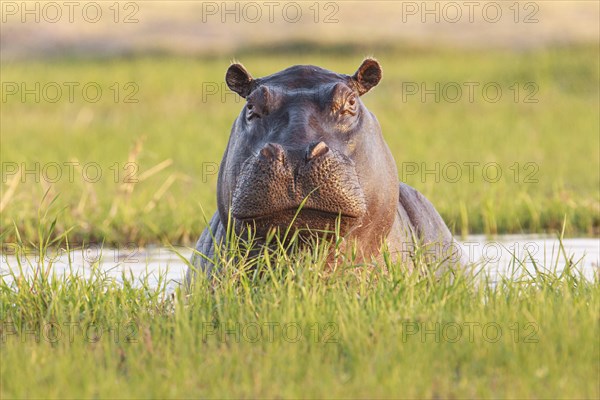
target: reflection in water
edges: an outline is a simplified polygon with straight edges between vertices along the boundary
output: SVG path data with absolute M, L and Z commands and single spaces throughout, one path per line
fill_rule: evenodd
M 96 265 L 104 273 L 122 283 L 124 274 L 126 279 L 134 278 L 138 283 L 146 278 L 148 284 L 154 287 L 158 286 L 160 276 L 167 280 L 167 291 L 173 291 L 183 280 L 187 267 L 186 260 L 190 258 L 191 248 L 170 248 L 150 247 L 142 249 L 131 247 L 116 249 L 101 249 L 93 246 L 85 249 L 68 253 L 63 251 L 51 252 L 42 260 L 34 253 L 23 256 L 20 261 L 24 274 L 32 275 L 35 271 L 31 266 L 41 265 L 41 260 L 46 267 L 52 263 L 53 274 L 65 274 L 89 276 Z M 461 241 L 461 249 L 470 261 L 477 263 L 492 277 L 510 275 L 511 265 L 522 266 L 534 274 L 534 261 L 538 268 L 542 266 L 551 271 L 561 271 L 565 264 L 565 255 L 561 249 L 559 242 L 555 237 L 535 235 L 507 235 L 499 236 L 491 240 L 483 235 L 472 235 Z M 596 238 L 563 239 L 563 244 L 567 257 L 578 263 L 578 267 L 588 279 L 592 279 L 594 275 L 598 274 L 600 262 L 600 239 Z M 10 283 L 13 279 L 9 271 L 20 274 L 19 262 L 14 255 L 2 254 L 0 272 L 4 281 Z

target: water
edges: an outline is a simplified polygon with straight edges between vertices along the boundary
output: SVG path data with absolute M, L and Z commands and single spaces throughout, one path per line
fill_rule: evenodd
M 472 235 L 461 241 L 462 251 L 467 255 L 469 260 L 475 262 L 489 274 L 493 277 L 510 275 L 511 264 L 516 264 L 517 268 L 524 267 L 531 273 L 535 274 L 534 264 L 547 270 L 559 272 L 563 270 L 566 258 L 578 263 L 577 266 L 586 278 L 591 279 L 600 272 L 600 238 L 567 238 L 562 240 L 564 251 L 560 248 L 560 244 L 556 236 L 540 235 L 503 235 L 490 239 L 484 235 Z
M 152 287 L 156 288 L 159 284 L 159 276 L 167 280 L 167 291 L 171 292 L 182 283 L 188 267 L 185 261 L 190 259 L 193 250 L 183 247 L 168 248 L 157 247 L 138 248 L 134 246 L 129 246 L 122 248 L 103 248 L 91 246 L 81 250 L 75 250 L 68 253 L 64 251 L 54 252 L 50 251 L 44 259 L 45 267 L 52 263 L 52 273 L 59 275 L 68 274 L 89 277 L 95 267 L 119 282 L 123 282 L 123 276 L 138 285 L 145 281 Z M 17 257 L 13 255 L 1 254 L 0 274 L 5 282 L 13 282 L 13 277 L 7 274 L 11 270 L 19 276 L 20 272 Z M 29 276 L 34 274 L 35 270 L 32 266 L 41 265 L 39 255 L 32 253 L 21 257 L 21 264 L 23 268 L 23 273 Z
M 167 279 L 167 291 L 172 291 L 183 281 L 187 267 L 184 260 L 188 260 L 192 253 L 191 249 L 181 247 L 173 248 L 151 247 L 140 249 L 132 246 L 123 248 L 102 249 L 92 246 L 83 250 L 78 250 L 67 253 L 63 251 L 48 254 L 44 260 L 46 266 L 52 261 L 54 274 L 77 274 L 83 276 L 90 276 L 94 265 L 121 283 L 124 272 L 127 278 L 133 277 L 137 285 L 145 278 L 152 287 L 158 287 L 160 275 Z M 532 258 L 538 266 L 544 266 L 549 269 L 559 271 L 564 267 L 565 257 L 559 250 L 559 242 L 555 237 L 535 235 L 504 235 L 491 239 L 483 235 L 472 235 L 460 241 L 462 250 L 469 260 L 476 262 L 493 277 L 509 275 L 511 261 L 515 256 L 526 269 L 535 274 Z M 563 245 L 568 256 L 579 262 L 578 267 L 589 280 L 600 272 L 600 238 L 572 238 L 563 240 Z M 0 255 L 0 274 L 5 282 L 11 283 L 13 278 L 8 271 L 20 272 L 16 256 L 4 253 Z M 32 276 L 36 270 L 30 266 L 40 264 L 39 256 L 32 253 L 21 257 L 22 273 Z

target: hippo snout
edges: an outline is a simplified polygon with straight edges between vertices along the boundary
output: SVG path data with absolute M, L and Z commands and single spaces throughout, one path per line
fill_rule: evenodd
M 339 152 L 332 149 L 323 140 L 296 148 L 286 148 L 277 143 L 266 143 L 257 154 L 248 158 L 242 167 L 233 195 L 231 212 L 237 221 L 252 222 L 259 228 L 268 229 L 275 227 L 287 228 L 293 220 L 295 225 L 323 229 L 333 229 L 336 218 L 341 217 L 344 230 L 357 224 L 366 211 L 366 201 L 353 161 Z M 301 211 L 296 215 L 301 204 Z
M 267 143 L 260 151 L 260 155 L 271 161 L 284 162 L 285 149 L 280 145 L 276 143 Z M 306 149 L 305 154 L 305 160 L 308 161 L 324 155 L 329 151 L 329 148 L 325 142 L 321 141 L 309 145 Z
M 268 160 L 275 162 L 279 162 L 284 163 L 284 155 L 285 151 L 281 145 L 274 143 L 268 143 L 260 150 L 260 154 Z

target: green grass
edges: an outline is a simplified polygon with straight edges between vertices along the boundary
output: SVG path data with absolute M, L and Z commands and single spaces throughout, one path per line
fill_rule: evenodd
M 59 196 L 56 207 L 65 209 L 55 232 L 60 233 L 72 226 L 71 239 L 143 244 L 149 242 L 192 243 L 204 227 L 204 214 L 210 215 L 216 208 L 216 175 L 213 168 L 220 162 L 232 123 L 243 103 L 229 93 L 224 103 L 218 94 L 203 99 L 203 82 L 222 85 L 229 58 L 134 57 L 108 60 L 86 60 L 22 61 L 2 64 L 2 82 L 24 82 L 28 88 L 56 81 L 63 89 L 63 97 L 54 104 L 42 99 L 38 104 L 30 94 L 24 104 L 16 94 L 2 101 L 2 220 L 3 231 L 14 222 L 27 240 L 35 241 L 37 210 L 45 193 Z M 404 181 L 422 191 L 432 201 L 455 233 L 501 233 L 553 231 L 560 228 L 566 215 L 566 234 L 596 234 L 600 225 L 599 114 L 598 46 L 584 46 L 517 53 L 497 51 L 466 52 L 389 50 L 376 55 L 383 65 L 384 77 L 380 85 L 363 99 L 379 120 Z M 254 76 L 264 76 L 296 63 L 311 63 L 344 73 L 353 73 L 365 54 L 350 52 L 332 53 L 314 51 L 277 55 L 248 52 L 240 59 Z M 427 88 L 456 82 L 465 90 L 460 102 L 435 101 L 431 94 L 423 104 L 418 95 L 403 98 L 402 86 L 408 82 L 425 83 Z M 452 162 L 462 166 L 462 178 L 455 183 L 430 175 L 420 178 L 422 170 L 435 168 L 435 162 L 442 168 Z M 97 82 L 103 92 L 97 104 L 84 101 L 80 90 L 87 82 Z M 480 90 L 488 82 L 498 83 L 504 94 L 497 103 L 486 102 Z M 87 173 L 93 179 L 99 166 L 101 175 L 99 182 L 86 182 L 79 167 L 74 167 L 72 180 L 67 162 L 88 166 Z M 497 183 L 483 176 L 484 165 L 498 165 L 503 174 Z M 138 85 L 137 103 L 123 103 L 128 81 Z M 39 162 L 40 170 L 13 180 L 12 162 L 31 171 Z M 528 81 L 537 84 L 536 103 L 524 103 Z M 136 183 L 126 183 L 128 161 L 138 166 Z M 473 102 L 469 100 L 464 82 L 479 82 Z M 78 82 L 73 103 L 69 102 L 65 82 Z M 62 177 L 54 184 L 43 177 L 55 178 L 55 163 L 59 164 Z M 120 100 L 115 104 L 113 83 L 118 82 Z M 519 85 L 519 101 L 514 102 L 514 85 Z M 473 179 L 464 163 L 474 163 Z M 415 165 L 420 169 L 416 175 L 406 172 Z M 456 170 L 446 169 L 447 176 L 452 180 Z M 520 170 L 515 182 L 515 162 Z M 15 237 L 5 236 L 5 241 L 14 242 Z
M 332 270 L 324 267 L 324 245 L 291 257 L 276 249 L 269 257 L 247 258 L 239 242 L 223 252 L 221 261 L 227 266 L 225 273 L 212 283 L 201 277 L 188 293 L 179 290 L 167 295 L 164 279 L 153 289 L 146 278 L 136 282 L 125 274 L 120 284 L 96 267 L 90 277 L 51 274 L 53 265 L 31 263 L 37 274 L 27 279 L 18 273 L 19 265 L 12 265 L 14 284 L 3 278 L 0 284 L 0 320 L 2 324 L 0 391 L 1 398 L 229 398 L 233 397 L 258 398 L 598 398 L 600 280 L 585 280 L 564 252 L 559 256 L 567 266 L 562 272 L 536 264 L 539 273 L 531 275 L 516 262 L 513 275 L 492 285 L 482 277 L 450 269 L 435 280 L 432 267 L 415 260 L 422 274 L 407 274 L 402 265 L 386 264 L 374 269 L 347 262 Z M 42 257 L 47 251 L 55 220 L 43 215 L 38 227 Z M 66 235 L 59 235 L 53 245 L 68 249 Z M 20 242 L 14 249 L 17 253 L 27 251 Z M 239 258 L 232 263 L 229 251 Z
M 118 282 L 95 265 L 90 277 L 52 274 L 54 265 L 31 258 L 10 265 L 12 277 L 0 279 L 0 398 L 76 398 L 301 397 L 432 398 L 599 398 L 600 280 L 585 280 L 564 250 L 559 256 L 567 268 L 559 273 L 551 261 L 531 275 L 515 261 L 514 275 L 495 284 L 459 271 L 448 271 L 434 279 L 432 267 L 417 261 L 421 274 L 407 274 L 402 265 L 387 264 L 373 269 L 346 261 L 333 270 L 324 267 L 325 245 L 292 257 L 279 250 L 269 257 L 246 258 L 244 246 L 236 245 L 220 255 L 227 271 L 216 283 L 200 279 L 189 292 L 167 293 L 164 276 L 155 288 L 146 277 L 138 281 L 124 274 Z M 57 248 L 81 248 L 83 241 L 189 244 L 194 241 L 216 207 L 214 165 L 220 161 L 232 122 L 242 105 L 231 94 L 224 103 L 217 95 L 202 101 L 203 82 L 221 83 L 230 59 L 218 58 L 139 57 L 108 60 L 26 61 L 2 64 L 2 82 L 81 82 L 98 82 L 104 94 L 98 103 L 84 102 L 77 90 L 74 102 L 21 102 L 17 95 L 2 100 L 2 208 L 0 237 L 6 250 L 29 255 L 33 246 L 41 256 Z M 598 48 L 593 46 L 522 52 L 387 51 L 376 55 L 384 67 L 384 81 L 363 99 L 379 120 L 404 180 L 428 196 L 456 233 L 553 232 L 564 225 L 566 234 L 597 234 L 600 223 Z M 266 75 L 296 63 L 314 64 L 352 74 L 365 54 L 310 51 L 283 55 L 247 53 L 241 60 L 255 76 Z M 402 82 L 425 82 L 428 88 L 452 82 L 497 82 L 505 93 L 499 102 L 490 104 L 477 95 L 474 102 L 420 101 L 416 95 L 403 102 Z M 487 182 L 477 167 L 472 182 L 465 174 L 457 183 L 405 173 L 414 165 L 433 168 L 436 163 L 497 163 L 504 173 L 498 182 Z M 63 177 L 49 184 L 35 172 L 16 179 L 9 173 L 12 162 L 31 170 L 35 164 L 59 163 Z M 138 103 L 113 102 L 111 84 L 133 82 L 139 86 Z M 86 182 L 77 166 L 71 181 L 65 162 L 97 163 L 103 176 L 96 182 Z M 514 102 L 510 85 L 536 82 L 538 103 Z M 125 182 L 127 161 L 139 166 L 135 182 Z M 27 278 L 19 271 L 29 265 L 37 273 Z M 521 169 L 516 183 L 510 167 L 517 163 Z M 532 170 L 537 183 L 524 180 Z M 263 333 L 255 342 L 257 326 Z

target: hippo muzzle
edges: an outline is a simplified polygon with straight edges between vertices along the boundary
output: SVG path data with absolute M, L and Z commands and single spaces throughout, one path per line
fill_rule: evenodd
M 321 141 L 298 149 L 287 149 L 278 143 L 267 143 L 257 154 L 250 157 L 244 162 L 233 193 L 231 212 L 235 220 L 253 227 L 259 236 L 264 236 L 272 229 L 286 230 L 291 226 L 297 229 L 315 231 L 333 231 L 336 225 L 336 219 L 340 218 L 339 233 L 345 235 L 354 227 L 358 225 L 366 212 L 366 203 L 364 194 L 358 178 L 354 162 L 343 154 L 330 148 L 325 142 Z

